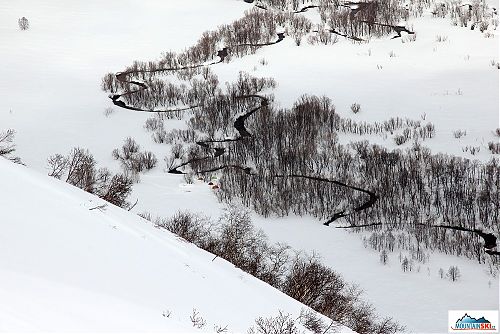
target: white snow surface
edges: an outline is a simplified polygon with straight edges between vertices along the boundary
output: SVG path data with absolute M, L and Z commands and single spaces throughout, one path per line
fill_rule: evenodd
M 27 331 L 148 332 L 154 331 L 171 332 L 195 332 L 190 317 L 195 308 L 205 320 L 207 325 L 200 331 L 213 332 L 215 326 L 228 326 L 229 332 L 245 332 L 259 316 L 276 316 L 279 310 L 297 317 L 304 305 L 236 268 L 231 264 L 202 250 L 169 232 L 155 227 L 149 222 L 125 210 L 109 205 L 104 209 L 91 209 L 106 203 L 102 200 L 60 181 L 42 175 L 24 167 L 0 158 L 1 207 L 0 219 L 0 331 Z M 341 332 L 353 332 L 343 326 Z
M 237 309 L 230 286 L 253 285 L 240 293 L 253 299 L 249 312 L 236 317 L 232 330 L 245 330 L 255 317 L 275 312 L 278 304 L 295 313 L 301 306 L 222 261 L 210 262 L 212 257 L 135 217 L 111 207 L 104 212 L 87 209 L 102 202 L 54 180 L 47 180 L 23 168 L 0 161 L 0 192 L 2 208 L 0 215 L 0 330 L 43 330 L 55 322 L 65 329 L 118 331 L 128 329 L 192 331 L 188 318 L 193 308 L 197 308 L 210 324 L 225 325 Z M 119 171 L 118 164 L 110 154 L 130 135 L 145 149 L 153 151 L 160 160 L 159 167 L 141 176 L 141 182 L 135 185 L 131 200 L 140 199 L 134 211 L 170 216 L 181 208 L 217 217 L 221 207 L 208 185 L 198 181 L 187 186 L 179 175 L 165 174 L 162 159 L 171 149 L 167 146 L 153 143 L 142 125 L 150 115 L 115 108 L 99 87 L 104 73 L 120 71 L 135 60 L 152 60 L 169 50 L 177 51 L 194 44 L 202 32 L 239 18 L 250 5 L 234 0 L 140 0 L 74 1 L 5 0 L 0 2 L 0 129 L 16 129 L 17 153 L 29 167 L 45 174 L 47 157 L 55 153 L 66 153 L 74 146 L 88 147 L 101 165 Z M 492 132 L 498 125 L 498 72 L 489 62 L 498 60 L 498 35 L 488 39 L 477 31 L 452 26 L 449 19 L 436 19 L 427 14 L 411 21 L 418 37 L 415 42 L 405 43 L 387 38 L 359 45 L 344 41 L 328 46 L 295 45 L 290 38 L 277 45 L 259 50 L 257 54 L 213 67 L 222 80 L 233 80 L 241 69 L 258 76 L 272 76 L 277 80 L 276 99 L 282 106 L 289 106 L 302 94 L 323 94 L 332 98 L 339 113 L 357 120 L 382 121 L 394 116 L 422 119 L 436 125 L 437 136 L 423 143 L 431 149 L 485 161 L 491 157 L 485 145 L 495 139 Z M 272 241 L 283 241 L 298 249 L 318 252 L 325 262 L 349 281 L 359 284 L 365 292 L 364 298 L 373 303 L 380 315 L 393 317 L 416 333 L 446 332 L 447 309 L 498 309 L 499 292 L 498 279 L 487 275 L 486 269 L 475 262 L 441 254 L 432 254 L 430 263 L 421 266 L 420 272 L 401 273 L 396 254 L 391 255 L 388 266 L 379 265 L 377 252 L 364 248 L 358 235 L 327 227 L 311 217 L 263 218 L 255 215 L 255 223 L 266 232 Z M 457 264 L 462 274 L 461 281 L 453 283 L 438 278 L 437 270 Z M 31 29 L 21 33 L 16 20 L 23 15 L 30 19 Z M 461 151 L 467 145 L 482 147 L 475 157 Z M 360 103 L 362 111 L 355 116 L 348 110 L 353 101 Z M 380 138 L 359 138 L 393 147 L 393 142 Z M 167 128 L 185 128 L 184 121 L 166 121 Z M 452 130 L 467 129 L 467 135 L 460 139 L 453 138 Z M 107 118 L 102 113 L 109 106 L 116 111 Z M 436 42 L 436 35 L 448 36 L 447 42 Z M 160 313 L 172 310 L 172 316 L 166 320 Z M 264 66 L 258 63 L 262 57 L 269 63 Z M 199 288 L 195 285 L 212 281 Z M 397 57 L 388 57 L 393 50 Z

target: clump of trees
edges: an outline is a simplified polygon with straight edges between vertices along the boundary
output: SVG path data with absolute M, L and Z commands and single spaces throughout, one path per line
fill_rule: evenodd
M 494 11 L 483 1 L 474 0 L 471 2 L 466 4 L 459 2 L 437 2 L 433 4 L 432 13 L 433 16 L 442 18 L 449 17 L 453 25 L 464 27 L 470 27 L 471 31 L 477 29 L 482 33 L 486 31 L 490 25 L 490 24 L 496 27 L 498 25 L 498 21 L 495 17 Z
M 171 218 L 154 218 L 144 213 L 142 216 L 153 221 L 157 227 L 166 229 L 195 244 L 199 247 L 227 260 L 248 273 L 264 281 L 329 318 L 347 326 L 360 333 L 395 333 L 403 328 L 390 318 L 379 319 L 375 314 L 373 307 L 360 299 L 361 291 L 356 287 L 345 282 L 341 276 L 321 263 L 318 257 L 300 253 L 294 254 L 286 244 L 270 244 L 263 232 L 254 228 L 248 212 L 235 207 L 229 207 L 216 223 L 205 217 L 181 211 Z M 314 328 L 328 329 L 331 324 L 321 324 L 311 315 L 303 314 L 299 319 L 302 323 Z M 268 321 L 262 318 L 254 329 L 259 334 L 258 328 L 267 327 Z M 281 324 L 287 324 L 289 318 L 282 314 L 279 318 Z M 267 319 L 273 323 L 275 319 Z
M 64 181 L 85 191 L 93 194 L 112 204 L 116 205 L 123 208 L 128 208 L 131 204 L 126 200 L 132 190 L 133 180 L 123 174 L 113 174 L 106 168 L 98 168 L 97 163 L 91 153 L 87 150 L 78 147 L 72 149 L 67 156 L 56 154 L 48 158 L 48 167 L 49 171 L 48 175 Z
M 141 152 L 140 147 L 133 138 L 129 137 L 125 139 L 124 143 L 121 148 L 113 149 L 112 155 L 114 159 L 120 161 L 121 165 L 124 170 L 126 174 L 135 175 L 143 171 L 153 169 L 156 165 L 158 161 L 155 155 L 151 152 L 147 151 Z

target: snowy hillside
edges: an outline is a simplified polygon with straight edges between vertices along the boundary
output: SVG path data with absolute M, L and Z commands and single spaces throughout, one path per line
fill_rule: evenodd
M 279 310 L 297 317 L 303 305 L 220 259 L 213 260 L 214 256 L 130 213 L 108 204 L 104 209 L 92 209 L 106 203 L 99 199 L 71 186 L 41 175 L 24 167 L 0 159 L 0 202 L 2 206 L 0 217 L 0 331 L 39 331 L 132 332 L 136 331 L 189 332 L 198 331 L 190 319 L 195 308 L 207 324 L 200 331 L 214 332 L 214 326 L 227 327 L 230 332 L 244 332 L 253 325 L 255 318 L 277 315 Z M 346 328 L 339 328 L 343 332 L 351 332 Z

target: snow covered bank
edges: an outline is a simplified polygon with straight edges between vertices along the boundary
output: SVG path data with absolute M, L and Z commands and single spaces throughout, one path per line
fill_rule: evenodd
M 220 259 L 213 260 L 213 255 L 203 251 L 168 232 L 156 228 L 150 223 L 124 210 L 108 205 L 103 209 L 92 209 L 105 203 L 99 199 L 67 184 L 41 175 L 22 166 L 0 159 L 1 208 L 0 219 L 0 331 L 137 331 L 190 332 L 195 331 L 190 318 L 195 308 L 206 321 L 203 331 L 213 331 L 214 326 L 227 326 L 230 331 L 245 332 L 257 317 L 275 315 L 280 309 L 297 317 L 303 305 Z

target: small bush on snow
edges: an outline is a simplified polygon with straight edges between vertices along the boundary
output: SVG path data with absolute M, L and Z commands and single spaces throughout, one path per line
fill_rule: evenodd
M 17 163 L 20 163 L 20 159 L 18 157 L 12 156 L 12 154 L 15 150 L 15 145 L 13 144 L 15 133 L 14 129 L 9 129 L 5 131 L 0 131 L 0 157 L 2 157 Z
M 24 31 L 29 29 L 29 20 L 25 17 L 21 17 L 23 18 L 18 19 L 18 23 L 20 30 L 22 30 Z
M 153 153 L 148 151 L 144 152 L 140 152 L 140 146 L 131 137 L 127 137 L 121 149 L 117 149 L 113 150 L 112 155 L 114 159 L 120 161 L 125 172 L 135 173 L 139 173 L 145 170 L 149 170 L 155 167 L 157 163 L 157 158 Z
M 360 104 L 358 103 L 353 103 L 350 108 L 351 108 L 351 111 L 356 114 L 360 112 L 361 108 Z

